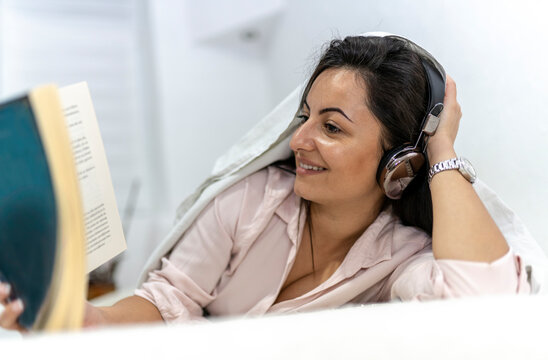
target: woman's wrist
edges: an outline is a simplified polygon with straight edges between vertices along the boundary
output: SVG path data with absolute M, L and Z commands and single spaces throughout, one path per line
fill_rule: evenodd
M 456 157 L 456 153 L 453 146 L 453 142 L 448 140 L 430 139 L 427 148 L 427 152 L 429 164 L 427 165 L 430 167 L 439 162 L 450 159 Z
M 108 324 L 109 323 L 108 318 L 107 312 L 106 312 L 104 307 L 96 307 L 86 301 L 84 322 L 83 325 L 85 327 L 96 327 Z

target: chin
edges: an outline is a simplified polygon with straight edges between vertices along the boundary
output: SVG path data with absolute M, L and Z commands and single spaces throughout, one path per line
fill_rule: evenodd
M 309 197 L 309 191 L 303 191 L 304 185 L 300 185 L 296 182 L 295 181 L 294 187 L 294 191 L 296 195 L 306 200 L 310 200 Z
M 317 202 L 321 199 L 318 196 L 317 192 L 313 191 L 310 186 L 307 186 L 303 184 L 298 185 L 300 184 L 295 183 L 294 190 L 295 194 L 304 200 L 305 200 L 313 202 Z

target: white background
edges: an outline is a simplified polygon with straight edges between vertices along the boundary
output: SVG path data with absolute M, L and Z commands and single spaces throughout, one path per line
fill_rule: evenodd
M 130 179 L 138 178 L 145 194 L 139 198 L 128 242 L 129 248 L 117 275 L 121 286 L 132 286 L 147 255 L 168 229 L 177 205 L 208 175 L 215 159 L 300 83 L 306 80 L 323 44 L 334 37 L 381 30 L 406 36 L 424 47 L 437 57 L 457 83 L 459 101 L 464 111 L 457 143 L 457 153 L 472 160 L 481 178 L 497 192 L 520 216 L 544 249 L 548 252 L 548 229 L 544 226 L 548 213 L 548 163 L 546 159 L 548 131 L 548 71 L 546 66 L 548 26 L 544 25 L 548 14 L 547 8 L 541 0 L 506 1 L 440 0 L 404 1 L 299 0 L 163 1 L 126 0 L 113 11 L 126 20 L 133 35 L 128 51 L 136 60 L 123 59 L 125 64 L 112 73 L 112 79 L 129 69 L 133 72 L 123 79 L 135 97 L 119 104 L 129 112 L 111 118 L 98 116 L 101 128 L 111 128 L 124 119 L 123 128 L 132 128 L 128 135 L 132 152 L 121 160 L 110 160 L 129 148 L 118 138 L 105 143 L 121 209 L 128 201 Z M 21 86 L 34 86 L 23 82 L 29 77 L 16 74 L 14 53 L 6 50 L 6 43 L 17 43 L 18 34 L 2 32 L 0 36 L 0 64 L 3 74 L 10 74 L 11 88 L 0 82 L 2 97 Z M 0 1 L 0 27 L 10 22 L 1 14 L 22 3 L 30 10 L 37 4 L 51 3 L 60 10 L 74 2 L 61 0 L 35 1 Z M 113 19 L 110 1 L 81 1 L 104 12 L 105 19 Z M 94 75 L 85 76 L 88 81 L 97 107 L 103 107 L 100 86 L 94 87 Z M 121 40 L 119 28 L 118 36 L 92 37 L 100 44 Z M 66 49 L 53 49 L 62 68 Z M 42 33 L 26 38 L 38 43 L 49 34 Z M 70 34 L 75 23 L 67 21 L 61 31 Z M 110 28 L 91 24 L 102 33 Z M 48 14 L 37 17 L 46 22 Z M 96 19 L 102 12 L 93 11 Z

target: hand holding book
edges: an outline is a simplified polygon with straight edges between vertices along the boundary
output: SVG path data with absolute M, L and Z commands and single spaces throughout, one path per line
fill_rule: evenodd
M 10 330 L 15 330 L 23 332 L 26 331 L 25 328 L 18 324 L 17 319 L 23 313 L 24 307 L 23 303 L 20 299 L 16 299 L 13 301 L 9 301 L 11 292 L 11 286 L 6 283 L 0 283 L 0 305 L 4 306 L 4 311 L 0 313 L 0 327 Z
M 7 283 L 0 283 L 0 304 L 4 309 L 4 311 L 0 312 L 0 328 L 17 331 L 24 333 L 28 332 L 27 329 L 19 324 L 18 319 L 24 311 L 24 305 L 21 299 L 14 299 L 11 295 L 11 286 Z M 93 327 L 107 323 L 103 312 L 89 303 L 85 303 L 85 313 L 83 323 L 83 327 Z

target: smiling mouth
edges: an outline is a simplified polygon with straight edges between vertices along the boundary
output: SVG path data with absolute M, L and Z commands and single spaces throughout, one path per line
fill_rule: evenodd
M 303 163 L 299 163 L 299 167 L 300 167 L 306 170 L 318 171 L 322 171 L 327 169 L 326 168 L 314 166 L 308 165 Z

